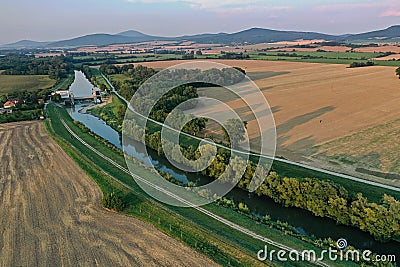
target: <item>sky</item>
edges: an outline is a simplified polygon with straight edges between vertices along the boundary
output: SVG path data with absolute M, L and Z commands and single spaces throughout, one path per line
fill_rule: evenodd
M 71 38 L 93 33 L 116 33 L 127 30 L 137 30 L 147 34 L 162 36 L 173 36 L 202 33 L 235 32 L 253 27 L 258 27 L 281 30 L 313 31 L 331 34 L 357 33 L 386 28 L 392 25 L 400 25 L 400 0 L 365 0 L 361 1 L 345 0 L 323 0 L 319 1 L 301 0 L 188 0 L 181 1 L 173 0 L 37 0 L 33 1 L 19 0 L 0 0 L 0 44 L 13 42 L 26 39 L 38 41 L 52 41 Z

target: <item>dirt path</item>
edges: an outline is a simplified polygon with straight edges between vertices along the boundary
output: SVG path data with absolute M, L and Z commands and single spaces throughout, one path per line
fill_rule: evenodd
M 62 150 L 46 133 L 43 124 L 39 122 L 0 124 L 0 266 L 209 266 L 216 265 L 204 256 L 190 249 L 147 224 L 135 219 L 103 210 L 100 205 L 101 192 L 96 185 Z

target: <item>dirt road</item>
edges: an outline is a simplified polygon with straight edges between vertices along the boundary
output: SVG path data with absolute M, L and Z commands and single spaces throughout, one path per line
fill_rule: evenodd
M 103 210 L 100 205 L 101 192 L 96 185 L 62 150 L 47 134 L 42 123 L 38 122 L 0 124 L 0 266 L 210 266 L 217 265 L 204 256 L 188 248 L 181 243 L 169 237 L 147 224 L 135 219 Z

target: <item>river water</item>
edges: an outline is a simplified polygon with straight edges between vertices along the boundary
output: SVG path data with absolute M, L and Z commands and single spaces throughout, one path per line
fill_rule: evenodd
M 82 98 L 91 97 L 92 95 L 92 90 L 95 86 L 90 83 L 90 81 L 86 79 L 85 75 L 80 71 L 75 71 L 75 78 L 69 89 L 70 92 L 72 92 L 75 98 Z
M 253 213 L 262 216 L 269 214 L 272 220 L 279 220 L 288 223 L 296 228 L 298 232 L 308 236 L 314 236 L 318 238 L 326 238 L 330 237 L 335 240 L 341 238 L 345 238 L 349 244 L 357 248 L 364 249 L 368 249 L 380 254 L 396 254 L 397 258 L 400 258 L 400 243 L 393 241 L 382 243 L 375 241 L 373 237 L 366 233 L 356 228 L 348 226 L 337 225 L 334 220 L 314 216 L 311 212 L 297 208 L 291 208 L 283 207 L 267 197 L 259 197 L 254 194 L 250 194 L 244 190 L 235 187 L 226 197 L 245 203 Z M 189 181 L 197 182 L 196 181 L 208 182 L 210 179 L 201 175 L 186 173 L 177 169 L 165 159 L 159 156 L 156 152 L 149 149 L 147 158 L 139 148 L 141 146 L 130 146 L 127 153 L 142 161 L 148 165 L 153 165 L 159 170 L 169 173 L 176 179 L 186 183 Z M 82 109 L 92 104 L 78 104 L 73 108 L 69 108 L 68 111 L 72 118 L 84 124 L 92 131 L 116 146 L 122 148 L 120 135 L 102 120 L 92 115 L 82 112 Z M 90 83 L 83 74 L 75 76 L 76 80 L 73 85 Z M 82 78 L 87 81 L 81 81 Z

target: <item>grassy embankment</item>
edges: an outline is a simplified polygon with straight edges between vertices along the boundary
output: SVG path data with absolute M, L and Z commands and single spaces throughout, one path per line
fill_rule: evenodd
M 128 207 L 125 212 L 128 215 L 133 216 L 150 223 L 169 235 L 180 240 L 196 250 L 205 254 L 222 265 L 247 266 L 260 263 L 255 260 L 256 252 L 263 247 L 263 243 L 226 226 L 193 209 L 171 207 L 163 205 L 151 199 L 141 191 L 131 177 L 117 169 L 112 165 L 92 152 L 71 136 L 62 125 L 56 114 L 60 115 L 75 132 L 88 143 L 107 156 L 121 165 L 125 166 L 124 158 L 120 151 L 104 144 L 75 125 L 65 110 L 56 107 L 52 105 L 48 109 L 50 121 L 45 122 L 50 133 L 68 154 L 97 182 L 104 193 L 117 192 L 123 195 Z M 311 244 L 289 235 L 285 230 L 279 231 L 251 219 L 244 215 L 230 209 L 214 204 L 206 205 L 207 209 L 225 218 L 235 222 L 252 230 L 257 233 L 298 249 L 312 249 L 320 250 Z M 144 176 L 152 174 L 138 163 L 137 172 Z M 294 266 L 306 266 L 310 264 L 302 262 Z M 293 266 L 294 262 L 286 265 Z M 126 186 L 119 184 L 123 182 Z
M 52 91 L 59 90 L 68 90 L 68 89 L 73 82 L 75 77 L 74 74 L 69 74 L 68 77 L 61 80 L 55 85 L 51 88 Z

